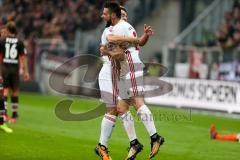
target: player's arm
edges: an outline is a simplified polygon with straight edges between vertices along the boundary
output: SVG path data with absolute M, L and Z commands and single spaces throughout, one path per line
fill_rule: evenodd
M 139 46 L 144 46 L 147 42 L 149 38 L 149 36 L 144 33 L 139 39 Z
M 27 58 L 25 54 L 21 54 L 20 57 L 20 62 L 23 67 L 23 72 L 24 80 L 26 81 L 30 79 L 29 73 L 28 66 Z
M 119 44 L 126 42 L 134 44 L 139 44 L 139 41 L 141 41 L 137 38 L 122 36 L 114 35 L 110 34 L 112 35 L 108 35 L 107 38 L 107 39 L 110 43 Z
M 23 77 L 25 81 L 29 80 L 30 79 L 28 67 L 27 56 L 26 57 L 27 53 L 26 50 L 24 46 L 23 42 L 20 42 L 19 45 L 19 49 L 18 47 L 19 51 L 20 54 L 19 55 L 19 60 L 21 64 L 20 64 L 23 68 Z
M 149 38 L 149 37 L 153 35 L 153 31 L 151 27 L 152 26 L 146 26 L 148 25 L 144 24 L 144 33 L 139 39 L 139 46 L 143 46 L 148 42 Z
M 112 50 L 114 51 L 107 49 L 108 48 L 104 45 L 101 45 L 100 50 L 101 55 L 107 55 L 111 56 L 117 53 L 115 52 L 119 50 Z
M 152 26 L 149 26 L 145 24 L 144 25 L 144 33 L 140 38 L 128 36 L 120 36 L 111 34 L 107 36 L 107 40 L 112 43 L 119 44 L 126 42 L 141 46 L 144 46 L 147 42 L 149 39 L 149 37 L 153 35 L 153 31 L 151 27 Z

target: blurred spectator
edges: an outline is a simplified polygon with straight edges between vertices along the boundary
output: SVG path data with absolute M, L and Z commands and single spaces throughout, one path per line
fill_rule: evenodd
M 219 31 L 215 33 L 215 38 L 217 40 L 213 43 L 214 42 L 208 42 L 207 44 L 208 46 L 213 44 L 221 47 L 226 50 L 231 49 L 238 47 L 239 47 L 240 43 L 240 3 L 236 0 L 234 3 L 231 11 L 225 13 L 225 21 L 223 25 L 221 27 L 220 25 Z
M 235 79 L 235 81 L 237 76 L 238 78 L 238 71 L 232 71 L 236 68 L 232 67 L 236 62 L 240 62 L 240 61 L 239 57 L 235 55 L 234 49 L 240 47 L 240 5 L 239 0 L 235 0 L 235 1 L 231 10 L 225 13 L 224 22 L 219 28 L 219 31 L 215 32 L 213 37 L 210 37 L 208 32 L 205 36 L 206 37 L 206 41 L 205 45 L 209 47 L 216 46 L 220 46 L 223 50 L 223 56 L 221 61 L 218 65 L 217 63 L 211 64 L 209 78 L 212 79 L 231 80 Z
M 37 46 L 36 42 L 36 38 L 51 39 L 50 45 L 48 49 L 50 53 L 61 53 L 62 56 L 69 57 L 73 56 L 73 50 L 71 50 L 67 44 L 67 42 L 71 42 L 75 37 L 75 32 L 79 29 L 84 30 L 88 30 L 95 29 L 101 22 L 101 14 L 103 5 L 106 0 L 0 0 L 0 26 L 5 25 L 9 20 L 15 21 L 18 29 L 18 37 L 25 40 L 25 43 L 28 54 L 30 71 L 32 76 L 34 75 L 34 68 L 37 55 L 36 54 L 36 50 Z M 94 44 L 89 44 L 89 49 L 90 47 L 92 53 L 97 52 L 93 45 Z M 122 6 L 127 0 L 120 0 L 119 2 Z
M 213 63 L 215 64 L 212 64 L 210 71 L 210 77 L 208 77 L 212 80 L 218 80 L 219 78 L 219 67 L 217 63 Z
M 54 35 L 61 35 L 65 39 L 74 39 L 74 34 L 77 29 L 88 30 L 96 28 L 101 21 L 101 12 L 104 1 L 105 0 L 44 0 L 5 0 L 0 2 L 0 25 L 4 24 L 8 21 L 11 20 L 15 21 L 18 27 L 19 33 L 20 38 L 27 39 L 32 33 L 40 38 L 51 38 L 56 36 Z M 121 0 L 120 3 L 122 5 L 128 0 Z

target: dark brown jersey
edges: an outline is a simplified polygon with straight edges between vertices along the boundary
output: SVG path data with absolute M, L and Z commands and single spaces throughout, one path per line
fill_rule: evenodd
M 1 62 L 3 66 L 13 66 L 18 67 L 19 65 L 19 57 L 22 55 L 26 54 L 25 49 L 23 42 L 18 39 L 19 38 L 13 37 L 6 37 L 8 38 L 1 39 L 0 42 L 0 46 Z

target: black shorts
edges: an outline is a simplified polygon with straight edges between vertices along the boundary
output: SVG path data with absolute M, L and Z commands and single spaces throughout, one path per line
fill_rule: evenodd
M 2 71 L 3 83 L 3 87 L 5 88 L 18 89 L 19 87 L 19 68 L 15 66 L 11 67 L 12 66 L 2 66 Z

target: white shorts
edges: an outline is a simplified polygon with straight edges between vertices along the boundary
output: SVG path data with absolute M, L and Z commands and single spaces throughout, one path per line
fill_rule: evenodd
M 99 86 L 101 93 L 101 97 L 102 101 L 106 104 L 107 107 L 116 107 L 118 94 L 117 79 L 117 74 L 114 72 L 112 72 L 112 65 L 114 65 L 110 62 L 106 62 L 108 63 L 104 63 L 102 68 L 99 74 L 98 80 L 99 84 Z
M 126 51 L 125 55 L 126 61 L 122 61 L 121 64 L 120 80 L 118 81 L 119 91 L 119 95 L 118 99 L 128 99 L 132 97 L 143 96 L 144 94 L 144 86 L 143 71 L 144 65 L 140 59 L 139 57 L 139 53 L 137 52 L 132 52 Z

